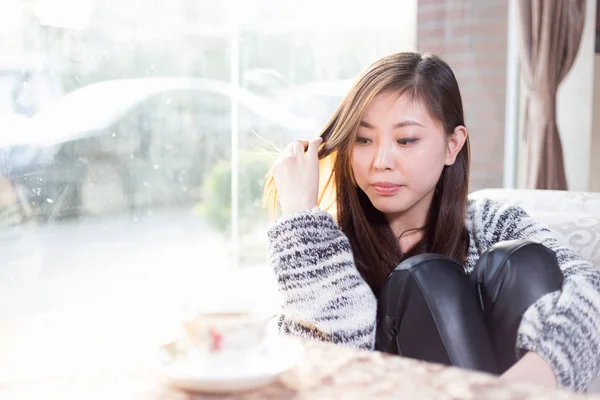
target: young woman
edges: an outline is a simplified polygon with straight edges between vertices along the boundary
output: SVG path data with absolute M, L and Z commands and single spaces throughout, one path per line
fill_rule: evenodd
M 468 200 L 469 145 L 458 84 L 450 67 L 437 56 L 401 52 L 384 58 L 371 65 L 359 78 L 317 139 L 291 143 L 273 169 L 264 194 L 273 206 L 280 205 L 282 215 L 269 230 L 269 258 L 277 276 L 284 302 L 279 321 L 280 331 L 358 348 L 380 350 L 429 361 L 501 374 L 503 379 L 525 381 L 583 391 L 600 370 L 600 271 L 558 242 L 550 231 L 519 208 L 487 200 Z

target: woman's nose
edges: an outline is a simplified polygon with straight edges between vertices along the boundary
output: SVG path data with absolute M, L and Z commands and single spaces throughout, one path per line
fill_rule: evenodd
M 393 168 L 393 164 L 392 149 L 390 145 L 380 145 L 377 150 L 376 156 L 373 164 L 373 168 L 377 170 L 389 170 Z

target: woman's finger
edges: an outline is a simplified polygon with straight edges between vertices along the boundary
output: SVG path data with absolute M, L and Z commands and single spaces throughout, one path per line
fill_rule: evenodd
M 283 154 L 283 156 L 290 156 L 294 154 L 294 142 L 290 142 L 285 148 Z
M 318 157 L 318 152 L 319 146 L 323 143 L 323 139 L 320 137 L 309 142 L 308 147 L 306 152 L 307 156 L 312 157 Z
M 298 156 L 299 155 L 303 155 L 309 143 L 308 141 L 304 140 L 297 140 L 293 142 L 293 151 L 294 155 Z

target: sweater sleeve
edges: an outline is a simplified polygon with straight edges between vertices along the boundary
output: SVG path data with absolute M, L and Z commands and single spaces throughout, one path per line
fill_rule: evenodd
M 307 338 L 316 339 L 357 348 L 370 349 L 374 348 L 377 301 L 370 288 L 357 271 L 348 239 L 339 229 L 330 214 L 317 208 L 278 219 L 268 231 L 269 247 L 269 260 L 274 270 L 282 300 L 282 308 L 279 318 L 279 331 Z
M 497 221 L 499 228 L 494 230 L 498 233 L 497 241 L 520 239 L 537 242 L 554 251 L 564 277 L 562 290 L 546 294 L 526 310 L 518 331 L 517 350 L 520 355 L 528 351 L 535 351 L 553 367 L 559 387 L 572 390 L 585 391 L 590 382 L 597 376 L 600 370 L 600 270 L 587 261 L 583 260 L 570 249 L 560 244 L 554 234 L 543 224 L 533 219 L 522 209 L 518 207 L 491 202 L 489 220 Z

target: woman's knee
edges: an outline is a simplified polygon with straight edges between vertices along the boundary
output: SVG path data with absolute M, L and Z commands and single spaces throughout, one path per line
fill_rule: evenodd
M 476 281 L 481 295 L 484 309 L 489 308 L 504 297 L 508 300 L 513 300 L 513 304 L 525 302 L 531 304 L 542 296 L 550 292 L 561 289 L 563 281 L 563 275 L 553 251 L 540 244 L 535 242 L 519 240 L 499 242 L 483 253 L 475 266 L 472 276 Z
M 494 356 L 474 287 L 466 275 L 463 267 L 457 262 L 449 258 L 434 254 L 422 254 L 405 260 L 393 271 L 380 290 L 378 297 L 378 325 L 376 337 L 376 349 L 381 351 L 401 354 L 408 357 L 490 372 L 496 372 Z
M 418 292 L 426 297 L 432 297 L 432 302 L 445 296 L 444 293 L 452 294 L 453 288 L 460 287 L 464 288 L 468 280 L 462 266 L 453 259 L 437 254 L 427 253 L 411 257 L 401 262 L 391 273 L 379 290 L 377 295 L 379 304 L 379 314 L 393 314 L 398 315 L 402 310 L 402 305 Z
M 430 253 L 424 253 L 408 258 L 403 261 L 392 271 L 382 287 L 388 287 L 398 283 L 403 283 L 408 276 L 412 276 L 420 282 L 430 284 L 439 283 L 439 279 L 443 277 L 450 279 L 463 279 L 466 275 L 463 266 L 456 261 L 448 257 L 442 255 Z
M 540 244 L 528 241 L 508 241 L 498 243 L 483 253 L 475 266 L 472 276 L 475 280 L 486 323 L 498 362 L 499 371 L 503 372 L 516 362 L 516 344 L 518 329 L 523 315 L 527 309 L 541 297 L 554 291 L 561 289 L 563 281 L 563 274 L 557 262 L 554 252 Z

